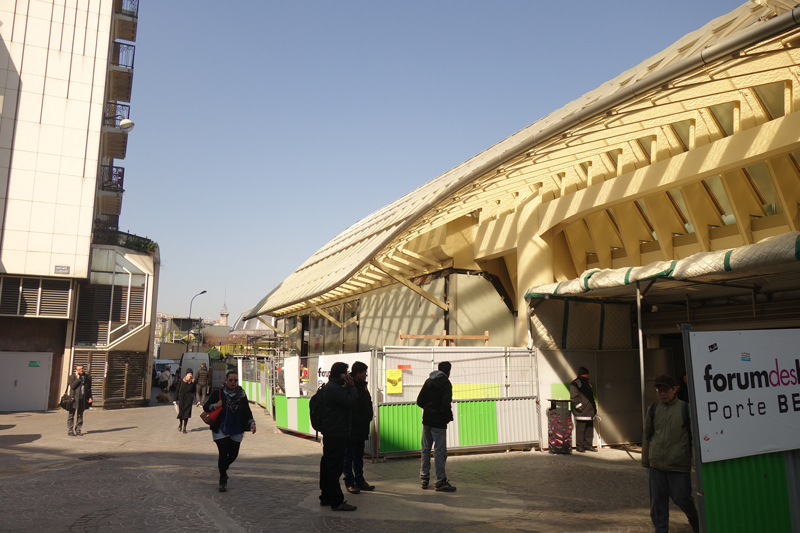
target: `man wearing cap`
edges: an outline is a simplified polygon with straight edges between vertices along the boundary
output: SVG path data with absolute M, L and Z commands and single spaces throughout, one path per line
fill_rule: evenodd
M 667 533 L 669 529 L 669 497 L 685 513 L 694 533 L 699 532 L 699 516 L 693 499 L 690 474 L 692 466 L 692 446 L 690 413 L 684 402 L 676 398 L 676 382 L 671 376 L 662 375 L 655 380 L 655 387 L 659 400 L 649 408 L 646 416 L 642 448 L 642 465 L 648 469 L 651 515 L 651 519 L 657 533 Z
M 592 445 L 593 439 L 593 419 L 596 414 L 596 406 L 592 387 L 589 381 L 589 370 L 583 366 L 578 369 L 578 376 L 570 385 L 570 393 L 573 413 L 576 421 L 576 430 L 575 434 L 576 450 L 581 453 L 588 451 L 596 452 L 598 450 Z

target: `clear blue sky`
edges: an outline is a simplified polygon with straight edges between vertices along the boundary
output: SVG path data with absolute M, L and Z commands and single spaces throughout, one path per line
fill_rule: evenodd
M 667 47 L 682 36 L 741 5 L 741 1 L 652 0 L 601 2 L 490 1 L 233 1 L 141 0 L 131 112 L 136 128 L 129 137 L 121 228 L 159 242 L 162 264 L 157 310 L 186 316 L 192 296 L 206 289 L 208 293 L 195 299 L 192 316 L 217 317 L 226 295 L 231 320 L 252 306 L 323 245 L 353 223 Z

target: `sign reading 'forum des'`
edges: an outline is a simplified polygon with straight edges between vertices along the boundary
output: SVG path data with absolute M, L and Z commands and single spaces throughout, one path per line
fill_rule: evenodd
M 702 462 L 709 462 L 800 448 L 800 330 L 758 330 L 746 331 L 699 332 L 690 334 L 695 391 L 697 400 L 696 413 L 699 429 L 698 441 L 701 447 Z

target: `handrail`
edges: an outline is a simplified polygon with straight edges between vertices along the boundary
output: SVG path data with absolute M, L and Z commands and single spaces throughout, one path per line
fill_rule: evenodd
M 124 168 L 115 166 L 103 165 L 101 168 L 101 181 L 100 186 L 101 190 L 107 191 L 124 192 Z
M 132 17 L 133 18 L 138 18 L 139 0 L 115 0 L 114 5 L 114 13 Z
M 131 44 L 127 44 L 118 42 L 114 42 L 113 52 L 111 60 L 112 65 L 133 70 L 134 64 L 135 46 Z

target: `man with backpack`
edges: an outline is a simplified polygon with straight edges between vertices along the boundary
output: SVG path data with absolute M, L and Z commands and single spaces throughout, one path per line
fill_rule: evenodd
M 651 519 L 657 533 L 667 533 L 669 529 L 669 497 L 685 513 L 694 533 L 699 532 L 699 516 L 693 499 L 690 473 L 692 466 L 692 439 L 690 414 L 687 404 L 676 398 L 676 384 L 674 378 L 664 375 L 654 380 L 659 401 L 651 405 L 646 416 L 642 447 L 642 466 L 648 469 L 651 512 Z
M 456 492 L 456 487 L 450 484 L 446 476 L 445 466 L 447 457 L 446 428 L 449 422 L 453 420 L 452 403 L 452 385 L 449 379 L 452 364 L 446 361 L 439 363 L 438 370 L 432 372 L 424 384 L 417 398 L 417 405 L 423 409 L 422 420 L 422 444 L 420 477 L 422 489 L 427 489 L 430 481 L 430 453 L 433 446 L 437 481 L 434 490 L 442 492 Z
M 322 394 L 321 410 L 317 408 L 317 400 L 311 399 L 314 404 L 311 415 L 316 428 L 320 425 L 319 431 L 323 434 L 323 454 L 320 464 L 320 506 L 330 505 L 333 511 L 355 511 L 357 507 L 346 503 L 340 483 L 340 478 L 343 472 L 345 450 L 351 429 L 351 411 L 357 406 L 358 396 L 352 376 L 348 374 L 348 364 L 341 362 L 337 362 L 332 365 L 328 383 L 323 386 L 315 396 Z M 319 418 L 319 422 L 315 421 L 314 418 Z

